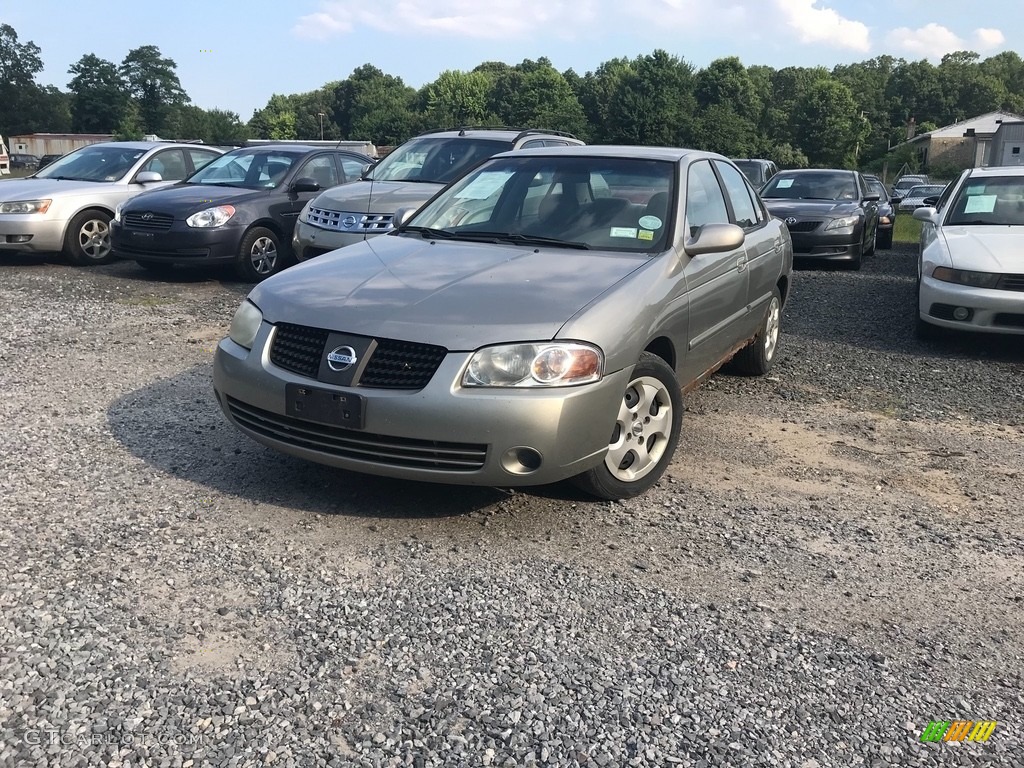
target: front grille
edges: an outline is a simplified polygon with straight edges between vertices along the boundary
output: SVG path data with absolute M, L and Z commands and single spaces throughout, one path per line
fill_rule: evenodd
M 359 386 L 398 389 L 421 389 L 428 383 L 447 353 L 444 347 L 409 342 L 378 339 L 378 345 L 359 380 Z
M 1024 275 L 1005 274 L 1001 277 L 996 287 L 1001 290 L 1018 291 L 1024 292 Z
M 447 354 L 447 350 L 440 346 L 388 339 L 376 339 L 377 344 L 355 387 L 417 390 L 426 386 Z M 286 323 L 278 323 L 271 346 L 270 359 L 274 365 L 310 378 L 317 378 L 330 331 Z
M 1024 328 L 1024 314 L 1018 313 L 998 313 L 994 315 L 993 324 L 999 326 L 1018 328 Z
M 276 327 L 270 353 L 270 360 L 274 365 L 310 378 L 316 378 L 330 331 L 285 323 L 278 323 Z
M 311 207 L 308 210 L 306 220 L 310 224 L 321 228 L 345 232 L 372 233 L 388 232 L 391 228 L 393 214 L 374 214 L 341 212 Z
M 381 435 L 310 422 L 269 412 L 229 397 L 227 401 L 232 417 L 241 425 L 255 434 L 293 446 L 336 457 L 395 467 L 442 470 L 452 472 L 471 472 L 483 468 L 487 457 L 487 445 L 436 441 Z
M 810 232 L 815 230 L 821 225 L 822 221 L 799 221 L 791 224 L 787 223 L 790 232 Z
M 170 229 L 173 223 L 173 215 L 169 214 L 152 212 L 137 213 L 137 211 L 123 214 L 123 226 L 127 229 L 139 231 L 166 231 Z

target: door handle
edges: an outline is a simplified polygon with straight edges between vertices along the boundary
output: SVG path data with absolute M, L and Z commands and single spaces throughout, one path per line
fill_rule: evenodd
M 736 263 L 736 267 L 737 271 L 741 272 L 746 269 L 747 260 L 741 257 Z

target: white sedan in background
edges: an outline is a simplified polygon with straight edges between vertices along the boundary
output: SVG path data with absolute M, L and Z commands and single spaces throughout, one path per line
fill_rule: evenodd
M 109 225 L 118 204 L 142 192 L 180 181 L 225 152 L 222 148 L 163 142 L 105 142 L 87 146 L 67 154 L 27 178 L 0 182 L 0 257 L 10 253 L 41 253 L 62 252 L 74 265 L 102 264 L 113 260 Z
M 922 207 L 926 207 L 926 199 L 932 197 L 939 197 L 945 189 L 945 184 L 932 185 L 920 185 L 912 187 L 906 194 L 906 196 L 899 200 L 898 206 L 900 211 L 912 211 Z
M 993 333 L 1024 335 L 1024 167 L 989 167 L 965 170 L 939 200 L 937 207 L 923 207 L 914 211 L 913 217 L 923 222 L 918 269 L 917 333 L 921 338 L 935 338 L 943 328 Z

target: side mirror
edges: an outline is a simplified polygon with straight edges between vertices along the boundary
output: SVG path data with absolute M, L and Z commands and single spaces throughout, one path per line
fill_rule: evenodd
M 374 161 L 363 166 L 361 172 L 360 177 L 365 178 L 370 171 L 374 168 L 379 161 Z
M 912 213 L 912 217 L 915 219 L 923 222 L 935 224 L 938 218 L 936 208 L 929 206 L 916 208 Z
M 939 196 L 928 196 L 923 199 L 924 206 L 930 207 L 934 207 L 938 204 Z
M 901 202 L 903 198 L 899 196 L 895 195 L 890 198 L 890 202 L 893 206 L 897 205 Z
M 162 175 L 156 172 L 150 171 L 144 171 L 138 173 L 135 178 L 135 183 L 142 184 L 160 182 L 164 181 Z
M 698 229 L 694 237 L 687 241 L 684 245 L 685 252 L 691 256 L 698 256 L 703 254 L 724 252 L 734 250 L 742 246 L 745 240 L 745 234 L 742 228 L 733 224 L 714 223 L 704 225 Z
M 880 195 L 876 194 L 867 194 L 863 199 L 864 202 L 878 202 L 880 199 Z
M 312 192 L 317 192 L 321 190 L 320 185 L 313 179 L 309 177 L 301 177 L 294 182 L 291 187 L 292 191 L 297 193 Z
M 392 227 L 397 230 L 406 224 L 413 216 L 418 209 L 414 207 L 403 207 L 396 210 L 392 220 Z

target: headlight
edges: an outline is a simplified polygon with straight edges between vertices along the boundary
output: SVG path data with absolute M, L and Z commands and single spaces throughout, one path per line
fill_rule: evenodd
M 840 230 L 847 229 L 851 229 L 859 223 L 860 217 L 858 216 L 849 216 L 832 220 L 826 227 L 826 231 Z
M 192 215 L 186 219 L 186 224 L 191 227 L 198 228 L 206 228 L 222 226 L 235 214 L 235 208 L 230 205 L 224 205 L 203 210 Z
M 113 221 L 117 222 L 121 222 L 121 216 L 124 205 L 124 202 L 118 204 L 115 208 L 114 216 Z
M 262 321 L 262 313 L 252 302 L 247 299 L 240 305 L 233 318 L 229 332 L 229 338 L 236 343 L 245 348 L 251 350 Z
M 0 214 L 21 214 L 46 213 L 52 202 L 52 199 L 41 199 L 39 200 L 34 200 L 16 201 L 0 203 Z
M 936 267 L 931 274 L 933 278 L 944 281 L 979 288 L 995 288 L 999 281 L 1001 275 L 992 273 L 953 269 L 945 267 Z
M 603 368 L 603 356 L 600 350 L 593 346 L 577 343 L 549 343 L 504 345 L 485 348 L 474 353 L 463 377 L 462 384 L 468 387 L 541 387 L 578 385 L 600 380 Z

